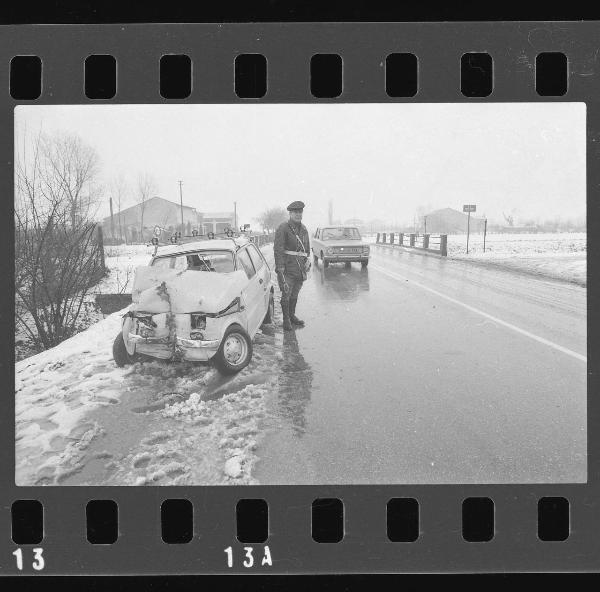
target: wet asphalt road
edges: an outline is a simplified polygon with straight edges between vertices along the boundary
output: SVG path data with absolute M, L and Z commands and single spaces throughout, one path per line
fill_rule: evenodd
M 261 445 L 255 475 L 262 484 L 341 483 L 513 483 L 580 482 L 586 480 L 586 288 L 384 247 L 373 247 L 370 268 L 316 265 L 301 292 L 297 313 L 308 322 L 305 328 L 279 336 L 281 351 L 273 420 Z

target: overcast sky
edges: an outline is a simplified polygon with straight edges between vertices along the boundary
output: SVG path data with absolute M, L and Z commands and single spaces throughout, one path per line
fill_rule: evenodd
M 417 207 L 462 209 L 463 203 L 477 204 L 477 213 L 502 222 L 502 212 L 517 214 L 515 218 L 584 216 L 585 212 L 585 109 L 584 103 L 391 104 L 195 105 L 18 106 L 14 113 L 16 134 L 59 131 L 74 132 L 98 151 L 105 187 L 113 177 L 123 174 L 132 192 L 126 205 L 134 204 L 138 173 L 150 173 L 156 181 L 157 195 L 179 202 L 179 179 L 183 181 L 183 203 L 205 212 L 233 210 L 233 201 L 237 201 L 239 223 L 253 223 L 255 215 L 267 208 L 299 200 L 306 202 L 305 223 L 312 228 L 327 222 L 328 199 L 333 199 L 335 218 L 377 218 L 399 223 L 412 221 Z M 108 188 L 100 215 L 108 215 Z

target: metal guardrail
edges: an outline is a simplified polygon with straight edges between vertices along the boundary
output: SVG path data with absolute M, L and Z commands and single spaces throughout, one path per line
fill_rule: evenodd
M 381 244 L 404 247 L 418 250 L 422 250 L 438 254 L 442 256 L 447 256 L 447 234 L 430 234 L 382 232 L 384 233 L 377 232 L 376 244 Z

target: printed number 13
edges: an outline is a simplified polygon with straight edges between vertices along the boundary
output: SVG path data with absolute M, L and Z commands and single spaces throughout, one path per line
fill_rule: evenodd
M 37 571 L 43 570 L 45 566 L 43 555 L 43 548 L 33 548 L 34 560 L 32 564 L 33 569 Z M 16 558 L 17 569 L 22 572 L 23 568 L 23 553 L 21 548 L 14 550 L 13 554 Z

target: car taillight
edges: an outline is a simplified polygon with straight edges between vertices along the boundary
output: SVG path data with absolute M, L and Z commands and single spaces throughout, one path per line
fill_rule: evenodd
M 201 314 L 193 313 L 191 315 L 191 326 L 192 330 L 202 330 L 206 328 L 206 316 Z
M 195 340 L 203 340 L 204 338 L 204 336 L 202 332 L 198 331 L 193 331 L 191 332 L 190 333 L 190 339 Z

